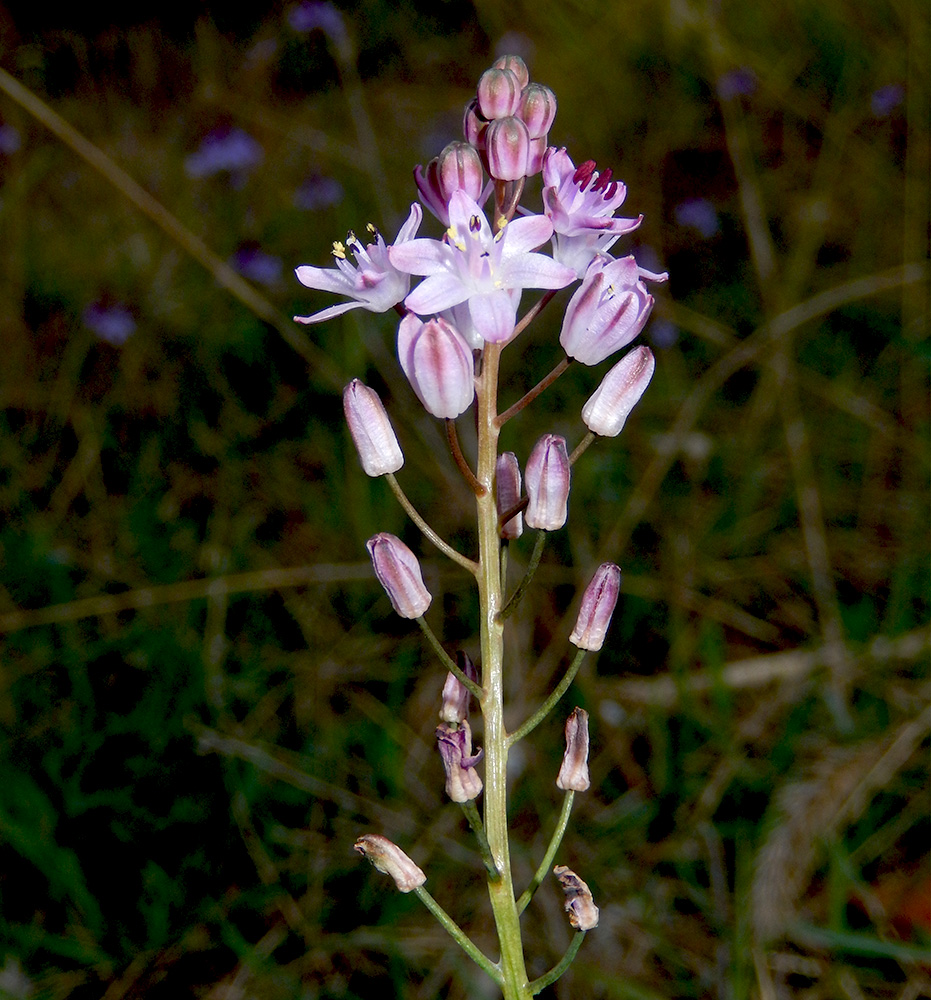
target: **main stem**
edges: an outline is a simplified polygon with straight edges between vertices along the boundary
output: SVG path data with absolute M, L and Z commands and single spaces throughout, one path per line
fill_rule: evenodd
M 500 540 L 494 490 L 494 480 L 499 430 L 496 426 L 497 386 L 501 346 L 487 343 L 483 352 L 481 376 L 478 380 L 478 451 L 477 478 L 487 491 L 476 498 L 479 541 L 479 570 L 478 577 L 481 623 L 482 682 L 485 694 L 481 704 L 484 722 L 485 778 L 484 805 L 484 823 L 490 849 L 501 878 L 487 883 L 501 951 L 500 966 L 504 978 L 503 991 L 505 1000 L 530 1000 L 531 995 L 526 971 L 509 858 L 507 811 L 507 767 L 508 745 L 503 713 L 503 648 L 504 622 L 498 620 L 504 601 L 500 564 Z

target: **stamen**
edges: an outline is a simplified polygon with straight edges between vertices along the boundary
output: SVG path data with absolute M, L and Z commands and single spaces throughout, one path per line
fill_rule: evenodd
M 332 254 L 336 258 L 345 260 L 347 255 L 345 245 L 340 241 L 333 241 Z

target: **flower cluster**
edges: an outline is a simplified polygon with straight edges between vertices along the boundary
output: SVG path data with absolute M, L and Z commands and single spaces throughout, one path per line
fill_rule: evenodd
M 531 582 L 548 534 L 567 523 L 574 462 L 596 438 L 617 437 L 651 380 L 656 362 L 648 346 L 635 346 L 612 365 L 580 412 L 587 432 L 574 449 L 562 433 L 545 433 L 527 450 L 523 472 L 517 452 L 497 452 L 500 429 L 558 378 L 571 362 L 595 367 L 629 346 L 643 330 L 655 302 L 646 285 L 667 278 L 639 267 L 633 256 L 610 256 L 611 247 L 643 221 L 615 215 L 627 196 L 625 186 L 589 160 L 576 167 L 565 149 L 547 145 L 557 103 L 550 88 L 532 81 L 521 58 L 506 55 L 484 73 L 463 116 L 463 135 L 413 175 L 421 203 L 445 227 L 441 238 L 417 235 L 424 214 L 416 201 L 392 244 L 375 232 L 365 247 L 353 234 L 333 247 L 337 268 L 298 267 L 296 276 L 307 287 L 340 294 L 344 301 L 296 321 L 316 324 L 353 309 L 398 313 L 397 352 L 400 369 L 426 412 L 445 421 L 452 454 L 476 503 L 478 554 L 468 557 L 440 538 L 408 500 L 394 474 L 404 467 L 404 455 L 384 404 L 374 390 L 355 378 L 345 387 L 342 405 L 365 474 L 385 478 L 414 523 L 431 543 L 475 578 L 479 591 L 482 662 L 476 665 L 463 649 L 449 656 L 424 617 L 432 602 L 416 553 L 398 537 L 382 531 L 367 542 L 376 575 L 398 616 L 416 621 L 447 669 L 435 737 L 447 798 L 460 805 L 472 827 L 490 882 L 509 879 L 506 778 L 508 749 L 537 726 L 569 688 L 585 654 L 603 648 L 620 592 L 622 572 L 613 561 L 599 565 L 582 597 L 574 628 L 563 633 L 576 652 L 560 683 L 535 713 L 510 735 L 503 724 L 504 625 Z M 526 976 L 518 918 L 543 874 L 520 897 L 512 890 L 489 893 L 503 958 L 491 964 L 423 888 L 426 876 L 402 850 L 377 833 L 359 838 L 355 847 L 404 891 L 416 891 L 465 950 L 501 987 L 507 999 L 539 992 Z M 552 373 L 504 412 L 497 412 L 499 357 L 560 290 L 576 285 L 566 296 L 559 338 L 562 353 Z M 565 820 L 575 793 L 589 789 L 589 713 L 577 707 L 565 722 L 565 750 L 555 783 L 566 795 Z M 559 864 L 553 870 L 563 888 L 570 925 L 583 933 L 598 926 L 598 911 L 586 882 Z M 526 526 L 536 537 L 524 579 L 509 587 L 507 548 L 522 538 Z M 472 409 L 477 433 L 473 468 L 458 442 L 455 420 Z M 542 204 L 536 212 L 521 203 L 526 178 L 542 172 Z M 473 749 L 470 707 L 476 703 L 483 720 L 482 749 Z M 544 293 L 519 322 L 523 293 L 533 288 Z M 546 856 L 551 864 L 567 824 L 559 822 Z M 483 797 L 484 823 L 475 803 Z

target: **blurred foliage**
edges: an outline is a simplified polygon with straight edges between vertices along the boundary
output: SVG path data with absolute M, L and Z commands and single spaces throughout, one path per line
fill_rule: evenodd
M 470 548 L 469 504 L 435 423 L 420 412 L 392 357 L 393 319 L 354 312 L 317 328 L 293 328 L 289 318 L 327 304 L 290 277 L 297 263 L 325 264 L 331 240 L 372 220 L 392 235 L 414 194 L 409 172 L 456 136 L 475 79 L 499 51 L 518 51 L 561 101 L 551 141 L 611 169 L 629 185 L 628 213 L 647 216 L 633 246 L 642 264 L 671 271 L 646 336 L 659 358 L 654 383 L 618 441 L 600 441 L 576 467 L 568 530 L 553 540 L 513 637 L 509 696 L 516 728 L 563 670 L 578 587 L 603 558 L 622 563 L 626 590 L 605 650 L 585 665 L 568 698 L 593 713 L 592 792 L 580 797 L 560 856 L 590 883 L 603 915 L 570 972 L 544 996 L 838 998 L 931 996 L 929 821 L 928 215 L 929 33 L 927 5 L 911 1 L 779 0 L 771 5 L 530 0 L 433 3 L 362 0 L 335 6 L 78 6 L 56 19 L 44 6 L 0 8 L 0 65 L 158 200 L 149 217 L 6 92 L 0 96 L 0 334 L 5 354 L 0 381 L 0 684 L 0 998 L 491 996 L 494 992 L 417 903 L 358 861 L 350 846 L 364 829 L 392 836 L 427 870 L 431 891 L 490 954 L 494 948 L 478 860 L 460 812 L 446 801 L 432 734 L 442 674 L 414 631 L 392 614 L 363 557 L 366 537 L 390 529 L 421 551 L 435 603 L 429 617 L 448 643 L 476 653 L 476 600 L 463 574 L 422 547 L 383 483 L 363 476 L 342 423 L 339 388 L 358 375 L 381 391 L 407 451 L 402 483 L 442 535 Z M 517 879 L 530 879 L 556 816 L 562 721 L 553 717 L 515 751 L 512 808 Z M 601 373 L 575 367 L 504 433 L 522 461 L 543 429 L 581 436 L 575 415 Z M 557 962 L 570 936 L 556 889 L 544 884 L 524 918 L 532 976 Z M 516 399 L 558 361 L 558 302 L 526 335 L 523 355 L 508 357 L 506 399 Z M 202 254 L 172 235 L 170 217 L 202 243 Z M 246 305 L 222 265 L 258 291 Z

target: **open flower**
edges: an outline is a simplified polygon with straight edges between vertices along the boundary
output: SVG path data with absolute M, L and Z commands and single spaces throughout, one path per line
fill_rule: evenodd
M 614 213 L 626 198 L 626 185 L 612 179 L 611 169 L 598 173 L 593 160 L 576 167 L 564 148 L 549 147 L 543 157 L 543 199 L 546 215 L 554 226 L 554 258 L 574 269 L 580 278 L 596 254 L 606 252 L 620 236 L 635 230 L 643 218 L 614 218 Z
M 514 332 L 519 295 L 511 294 L 524 288 L 562 288 L 576 278 L 575 272 L 545 255 L 532 252 L 552 236 L 552 224 L 545 217 L 532 215 L 513 220 L 495 235 L 475 200 L 462 190 L 456 190 L 449 201 L 450 226 L 442 241 L 424 238 L 400 242 L 389 249 L 389 261 L 397 271 L 427 276 L 405 299 L 405 307 L 419 315 L 440 313 L 467 301 L 471 325 L 484 342 L 505 342 Z
M 295 316 L 293 320 L 306 324 L 323 322 L 356 308 L 362 308 L 374 312 L 384 312 L 393 307 L 407 295 L 410 287 L 409 273 L 398 270 L 389 259 L 389 248 L 380 233 L 370 226 L 369 230 L 375 241 L 364 246 L 354 234 L 350 233 L 345 244 L 338 241 L 333 244 L 333 255 L 336 261 L 336 270 L 305 265 L 296 268 L 295 273 L 299 281 L 307 287 L 348 296 L 350 300 L 324 309 L 310 316 Z M 422 210 L 419 204 L 413 203 L 407 220 L 400 229 L 394 245 L 403 245 L 412 239 L 422 221 Z M 348 252 L 355 257 L 357 264 L 353 265 L 348 259 Z

